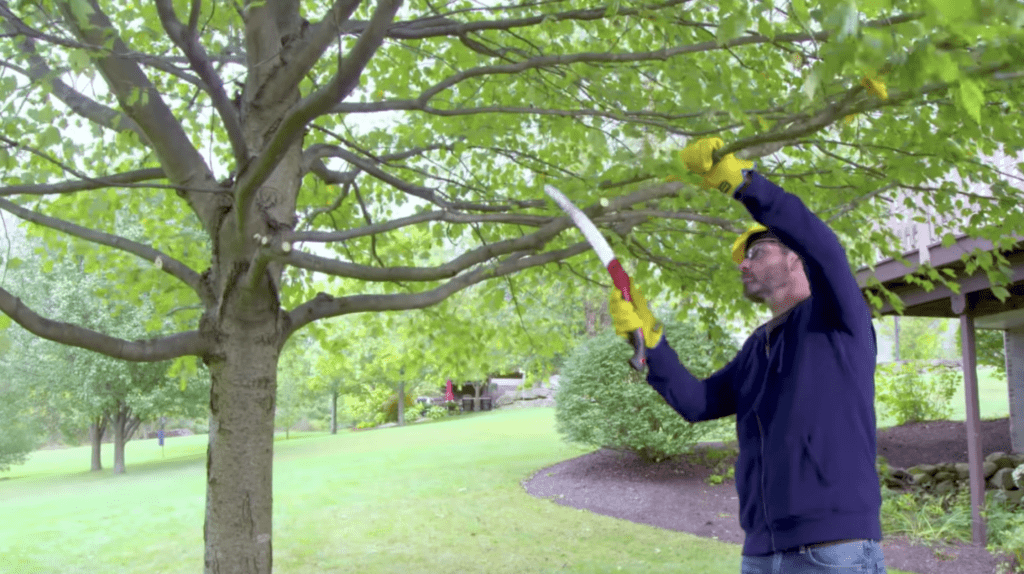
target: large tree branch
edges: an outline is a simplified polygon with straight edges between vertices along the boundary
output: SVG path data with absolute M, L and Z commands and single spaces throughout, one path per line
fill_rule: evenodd
M 460 21 L 445 17 L 429 17 L 396 24 L 388 33 L 389 38 L 410 40 L 444 36 L 456 37 L 475 32 L 502 30 L 506 31 L 539 25 L 547 21 L 578 21 L 582 22 L 641 15 L 668 9 L 692 2 L 692 0 L 670 0 L 652 4 L 638 8 L 618 5 L 613 13 L 607 6 L 597 8 L 550 13 L 527 17 L 490 20 Z M 350 21 L 343 26 L 341 32 L 347 35 L 360 33 L 368 24 L 364 21 Z M 511 10 L 516 7 L 506 7 Z
M 29 184 L 0 187 L 0 196 L 69 194 L 84 191 L 114 187 L 133 187 L 138 184 L 152 180 L 161 180 L 165 178 L 163 170 L 159 168 L 149 168 L 105 176 L 90 177 L 50 184 Z M 153 187 L 153 184 L 145 184 L 144 187 Z
M 151 362 L 167 360 L 189 355 L 204 356 L 210 347 L 197 330 L 155 339 L 130 341 L 109 336 L 102 333 L 71 324 L 51 320 L 41 316 L 23 304 L 21 300 L 0 287 L 0 310 L 28 331 L 42 338 L 66 345 L 78 347 L 118 359 L 139 362 Z
M 360 0 L 336 0 L 320 22 L 311 25 L 301 39 L 285 49 L 281 59 L 288 61 L 288 65 L 279 70 L 273 83 L 268 89 L 282 89 L 297 85 L 320 59 L 330 44 L 338 39 L 342 26 L 363 1 Z
M 438 222 L 464 224 L 486 223 L 491 224 L 495 223 L 533 227 L 538 227 L 551 221 L 550 217 L 537 215 L 521 214 L 467 214 L 448 211 L 429 211 L 357 228 L 335 231 L 286 232 L 282 236 L 283 240 L 294 242 L 336 242 L 383 233 L 427 222 Z
M 340 177 L 340 174 L 329 174 L 325 166 L 318 167 L 316 161 L 324 157 L 337 157 L 344 160 L 358 169 L 383 182 L 410 195 L 420 198 L 446 210 L 460 210 L 490 212 L 501 211 L 508 211 L 510 207 L 471 202 L 448 201 L 435 189 L 411 183 L 389 173 L 380 167 L 381 164 L 392 159 L 398 159 L 408 152 L 378 157 L 365 157 L 340 147 L 326 144 L 316 144 L 304 151 L 304 165 L 311 165 L 325 181 L 336 183 L 348 183 L 353 180 L 356 174 L 352 173 L 350 177 Z M 532 207 L 532 202 L 520 202 L 517 207 Z
M 537 251 L 566 229 L 573 227 L 572 221 L 566 216 L 549 219 L 532 233 L 476 247 L 443 264 L 433 267 L 377 267 L 352 263 L 279 248 L 271 256 L 277 260 L 306 270 L 366 281 L 386 282 L 391 281 L 436 281 L 454 277 L 474 266 L 485 264 L 491 260 L 511 254 Z M 594 220 L 601 223 L 603 214 L 610 213 L 608 220 L 620 223 L 631 213 L 623 210 L 632 205 L 675 195 L 683 187 L 677 183 L 667 183 L 646 188 L 625 196 L 612 199 L 605 205 L 596 204 L 583 209 Z
M 203 81 L 204 87 L 220 117 L 232 148 L 236 164 L 240 166 L 248 161 L 248 152 L 243 133 L 238 111 L 225 92 L 223 83 L 216 73 L 206 52 L 196 35 L 195 20 L 198 16 L 198 7 L 193 5 L 188 28 L 182 24 L 177 17 L 171 0 L 156 0 L 156 6 L 162 24 L 170 39 L 178 46 L 189 62 L 191 67 Z
M 299 101 L 284 119 L 268 144 L 240 175 L 236 188 L 236 201 L 240 229 L 244 229 L 244 214 L 248 213 L 250 205 L 255 196 L 255 192 L 271 173 L 290 146 L 305 133 L 308 124 L 317 117 L 330 112 L 331 107 L 346 97 L 357 85 L 364 69 L 383 41 L 386 32 L 403 0 L 379 0 L 368 26 L 345 57 L 339 60 L 336 75 L 328 84 Z
M 779 34 L 773 39 L 757 34 L 750 34 L 720 45 L 716 40 L 646 52 L 598 53 L 582 53 L 533 57 L 516 63 L 475 67 L 456 73 L 428 88 L 416 99 L 388 103 L 388 109 L 428 109 L 427 103 L 438 94 L 470 79 L 487 76 L 512 75 L 528 70 L 581 63 L 620 63 L 665 60 L 683 55 L 713 51 L 726 50 L 739 46 L 758 44 L 797 43 L 823 41 L 829 38 L 829 32 L 820 32 L 812 34 Z M 865 27 L 876 28 L 889 26 L 921 18 L 924 14 L 914 13 L 864 23 Z M 430 111 L 442 115 L 461 115 L 458 111 L 453 112 L 438 110 Z M 333 111 L 342 111 L 347 109 L 345 105 L 336 105 Z M 664 127 L 661 122 L 653 122 L 660 127 Z M 565 113 L 550 111 L 551 115 Z M 629 118 L 634 121 L 643 118 Z M 474 113 L 484 113 L 482 109 Z M 359 107 L 363 104 L 352 104 Z
M 136 122 L 152 144 L 152 148 L 171 182 L 190 187 L 217 187 L 213 175 L 164 100 L 158 88 L 151 82 L 132 57 L 107 15 L 100 9 L 97 0 L 80 0 L 89 4 L 79 10 L 90 11 L 86 22 L 73 15 L 69 2 L 60 3 L 66 22 L 83 41 L 93 45 L 112 46 L 110 50 L 92 54 L 93 61 L 106 80 L 107 86 L 117 99 L 121 108 Z M 207 196 L 189 193 L 187 196 L 190 204 L 210 232 L 217 217 L 217 201 Z
M 933 93 L 946 91 L 958 84 L 958 80 L 953 82 L 941 82 L 928 84 L 917 90 L 909 90 L 890 94 L 885 101 L 870 96 L 859 100 L 852 98 L 845 98 L 841 101 L 828 105 L 814 114 L 792 122 L 788 127 L 782 130 L 760 134 L 733 141 L 714 152 L 713 157 L 716 162 L 730 153 L 735 153 L 746 159 L 756 159 L 776 152 L 787 145 L 798 141 L 804 137 L 818 132 L 848 115 L 863 113 L 897 106 Z M 988 77 L 1010 68 L 1015 64 L 1007 62 L 977 67 L 965 72 L 966 76 L 972 78 Z M 856 87 L 850 93 L 858 92 L 860 88 Z
M 532 255 L 513 255 L 493 265 L 483 267 L 453 278 L 447 282 L 431 290 L 414 293 L 381 295 L 361 295 L 338 298 L 322 293 L 318 294 L 314 299 L 299 306 L 289 313 L 290 324 L 285 334 L 286 338 L 309 323 L 320 319 L 359 312 L 419 309 L 439 303 L 453 294 L 472 285 L 488 279 L 509 275 L 528 268 L 564 260 L 589 251 L 591 246 L 583 241 L 564 249 Z
M 114 131 L 130 130 L 134 132 L 148 145 L 148 139 L 136 123 L 121 112 L 102 105 L 67 85 L 37 52 L 34 40 L 35 32 L 10 11 L 6 1 L 0 1 L 0 15 L 3 19 L 3 28 L 5 32 L 22 36 L 22 40 L 14 44 L 27 60 L 30 67 L 26 70 L 17 69 L 33 81 L 47 83 L 50 87 L 50 92 L 78 115 L 96 124 Z
M 213 299 L 204 287 L 200 275 L 186 265 L 162 252 L 149 246 L 132 241 L 122 237 L 82 227 L 73 223 L 44 215 L 17 205 L 5 199 L 0 199 L 0 209 L 7 211 L 22 219 L 88 241 L 130 253 L 158 266 L 157 268 L 188 285 L 204 302 L 210 303 Z

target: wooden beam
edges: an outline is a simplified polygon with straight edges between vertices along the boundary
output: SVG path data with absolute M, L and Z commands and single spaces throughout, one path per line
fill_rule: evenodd
M 984 547 L 986 543 L 986 524 L 981 514 L 984 506 L 985 498 L 985 480 L 983 466 L 983 456 L 980 426 L 980 410 L 977 371 L 975 330 L 973 317 L 968 314 L 966 298 L 962 295 L 954 295 L 951 299 L 952 307 L 960 316 L 961 335 L 966 407 L 966 424 L 968 447 L 969 477 L 972 514 L 972 538 L 974 543 Z

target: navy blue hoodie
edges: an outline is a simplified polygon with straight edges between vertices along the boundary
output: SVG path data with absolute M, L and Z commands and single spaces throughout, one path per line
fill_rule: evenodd
M 751 171 L 751 181 L 734 194 L 754 217 L 804 260 L 812 295 L 784 315 L 761 326 L 748 338 L 735 359 L 702 382 L 687 371 L 664 339 L 648 355 L 648 381 L 682 417 L 694 422 L 735 415 L 740 454 L 735 467 L 740 523 L 746 534 L 743 555 L 765 555 L 814 543 L 853 538 L 880 540 L 880 487 L 876 470 L 876 424 L 874 406 L 875 335 L 867 305 L 850 270 L 846 255 L 835 234 L 796 197 Z

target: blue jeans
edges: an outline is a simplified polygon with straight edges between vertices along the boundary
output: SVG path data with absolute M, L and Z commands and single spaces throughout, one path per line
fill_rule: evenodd
M 878 542 L 871 540 L 860 540 L 830 545 L 802 546 L 796 550 L 780 552 L 767 556 L 742 556 L 741 574 L 886 574 L 882 549 Z

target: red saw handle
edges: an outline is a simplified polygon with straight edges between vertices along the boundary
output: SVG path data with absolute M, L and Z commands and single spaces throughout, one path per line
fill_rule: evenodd
M 623 298 L 627 301 L 632 302 L 630 279 L 617 259 L 613 259 L 608 263 L 607 268 L 612 278 L 614 286 L 622 293 Z M 642 371 L 646 362 L 646 348 L 643 331 L 642 329 L 638 329 L 629 335 L 630 342 L 634 349 L 634 355 L 629 361 L 630 366 L 638 371 Z

